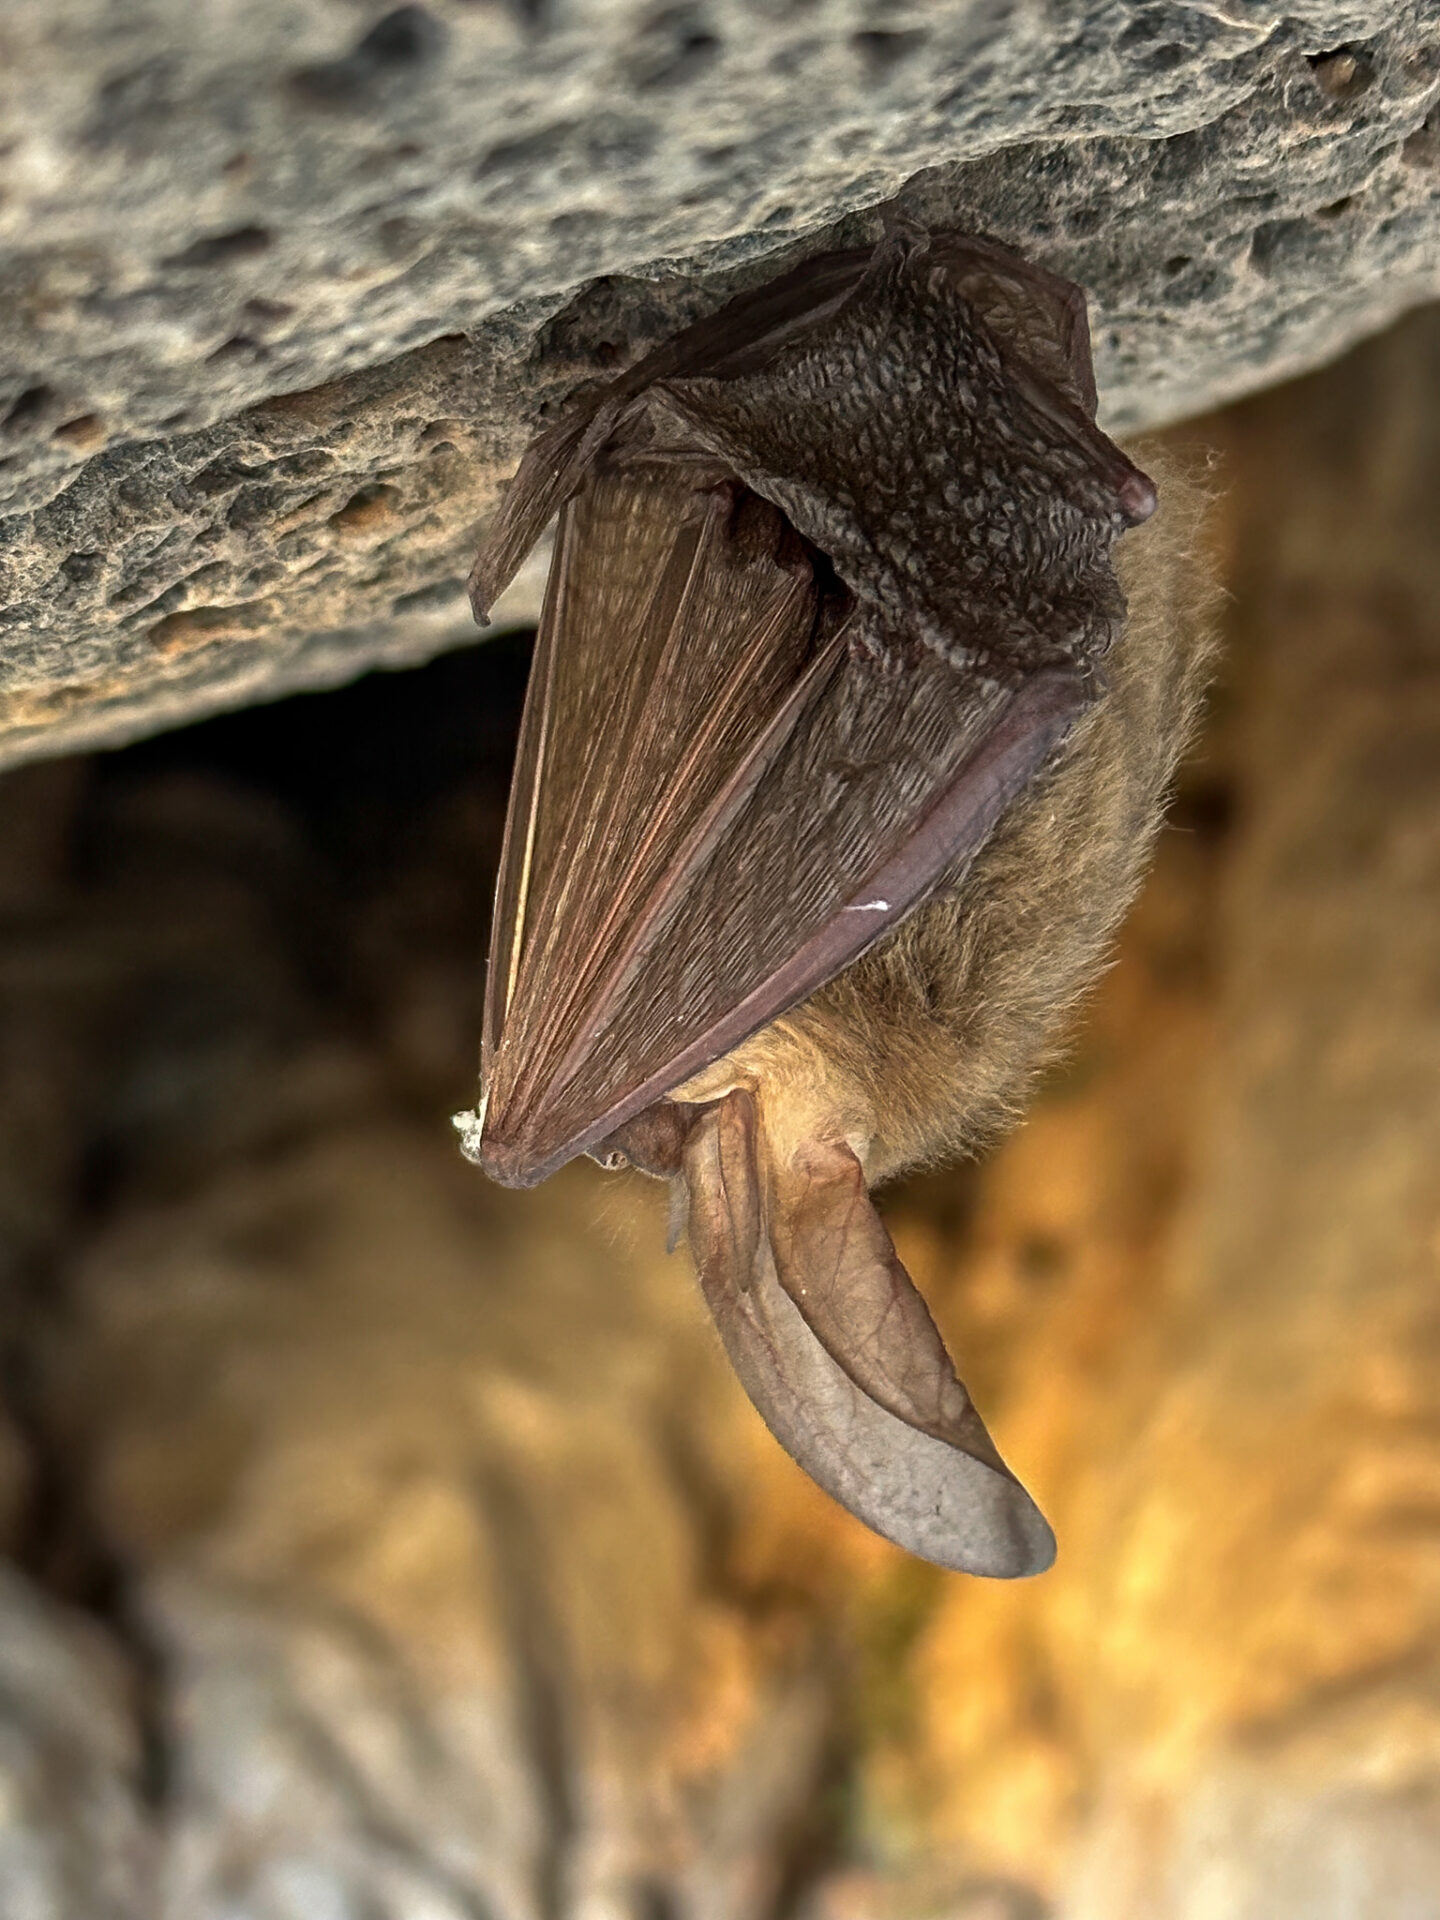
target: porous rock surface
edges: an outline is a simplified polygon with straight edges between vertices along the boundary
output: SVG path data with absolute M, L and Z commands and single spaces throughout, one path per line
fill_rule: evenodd
M 1117 430 L 1172 420 L 1319 362 L 1440 287 L 1440 18 L 1430 0 L 1362 7 L 1339 0 L 1218 0 L 909 6 L 882 1 L 438 0 L 386 9 L 374 0 L 262 0 L 223 9 L 185 1 L 13 0 L 0 20 L 0 759 L 133 736 L 197 713 L 425 654 L 471 637 L 459 589 L 478 524 L 547 399 L 803 253 L 876 232 L 875 206 L 899 195 L 920 218 L 990 230 L 1090 289 L 1106 420 Z

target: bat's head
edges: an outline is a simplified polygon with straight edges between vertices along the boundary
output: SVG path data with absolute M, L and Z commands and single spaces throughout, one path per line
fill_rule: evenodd
M 818 1140 L 842 1142 L 854 1154 L 868 1179 L 875 1178 L 873 1155 L 879 1129 L 884 1087 L 878 1086 L 853 1029 L 845 1032 L 813 1001 L 769 1025 L 676 1088 L 670 1100 L 693 1106 L 711 1105 L 738 1088 L 748 1093 L 763 1112 L 766 1141 L 771 1152 L 787 1161 L 807 1143 Z
M 673 1181 L 702 1288 L 736 1371 L 776 1438 L 820 1485 L 882 1535 L 941 1566 L 999 1578 L 1041 1572 L 1054 1558 L 1054 1537 L 1032 1500 L 1004 1464 L 955 1372 L 936 1325 L 901 1262 L 869 1195 L 866 1173 L 881 1130 L 881 1094 L 855 1057 L 854 1039 L 802 1008 L 796 1018 L 775 1022 L 591 1149 L 605 1164 L 629 1163 Z
M 884 1537 L 947 1569 L 1006 1578 L 1042 1572 L 1054 1559 L 1054 1536 L 1032 1500 L 1004 1464 L 957 1375 L 934 1321 L 905 1269 L 870 1199 L 860 1156 L 834 1129 L 838 1113 L 814 1086 L 785 1085 L 781 1076 L 752 1087 L 736 1084 L 733 1059 L 711 1078 L 733 1082 L 717 1099 L 661 1102 L 606 1142 L 606 1151 L 675 1180 L 700 1282 L 733 1366 L 773 1434 L 817 1483 Z

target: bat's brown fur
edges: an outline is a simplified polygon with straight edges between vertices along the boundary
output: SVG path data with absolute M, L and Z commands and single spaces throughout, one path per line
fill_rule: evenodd
M 678 341 L 611 391 L 609 415 L 541 437 L 525 459 L 506 524 L 476 567 L 482 599 L 543 507 L 570 493 L 534 704 L 528 710 L 497 915 L 504 955 L 487 998 L 487 1105 L 466 1127 L 470 1148 L 497 1178 L 531 1181 L 585 1147 L 678 1180 L 702 1289 L 737 1372 L 771 1430 L 818 1482 L 885 1536 L 941 1566 L 1006 1578 L 1043 1571 L 1055 1553 L 1050 1527 L 998 1454 L 868 1196 L 868 1185 L 917 1162 L 976 1148 L 1013 1116 L 1135 890 L 1197 699 L 1210 628 L 1197 489 L 1172 472 L 1158 520 L 1120 540 L 1154 505 L 1153 483 L 1095 428 L 1082 296 L 982 240 L 895 234 L 867 258 L 840 254 Z M 651 407 L 674 412 L 683 440 L 657 446 L 646 427 Z M 807 540 L 812 562 L 790 570 L 776 554 L 791 551 Z M 716 475 L 754 506 L 738 518 Z
M 1054 768 L 1017 800 L 956 890 L 940 895 L 820 992 L 675 1091 L 676 1100 L 706 1101 L 737 1085 L 754 1090 L 771 1151 L 784 1159 L 805 1140 L 844 1138 L 856 1152 L 871 1183 L 923 1163 L 977 1150 L 1015 1121 L 1037 1070 L 1058 1051 L 1066 1016 L 1104 965 L 1109 942 L 1143 875 L 1174 769 L 1193 727 L 1213 646 L 1219 595 L 1203 546 L 1207 493 L 1202 478 L 1160 447 L 1146 446 L 1142 463 L 1158 480 L 1161 505 L 1151 522 L 1120 540 L 1115 562 L 1128 602 L 1128 619 L 1104 666 L 1109 692 L 1080 719 Z

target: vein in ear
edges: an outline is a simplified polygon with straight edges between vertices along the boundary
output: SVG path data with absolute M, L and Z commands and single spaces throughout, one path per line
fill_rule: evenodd
M 908 1425 L 976 1454 L 1003 1472 L 1004 1468 L 956 1372 L 929 1309 L 904 1267 L 868 1193 L 859 1159 L 845 1143 L 812 1141 L 799 1148 L 788 1163 L 771 1164 L 770 1240 L 780 1283 L 833 1360 L 874 1401 Z

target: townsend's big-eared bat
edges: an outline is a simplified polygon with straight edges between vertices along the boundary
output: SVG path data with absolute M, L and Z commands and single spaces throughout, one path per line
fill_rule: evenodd
M 1070 1004 L 1095 974 L 1140 874 L 1197 697 L 1210 606 L 1196 555 L 1197 494 L 1176 481 L 1154 523 L 1116 543 L 1156 509 L 1154 484 L 1098 428 L 1084 299 L 1078 289 L 985 239 L 892 228 L 876 248 L 823 256 L 730 303 L 571 406 L 527 451 L 471 578 L 480 617 L 557 511 L 558 529 L 514 776 L 492 936 L 478 1113 L 459 1117 L 466 1150 L 497 1180 L 528 1186 L 583 1151 L 675 1181 L 702 1287 L 738 1374 L 775 1435 L 822 1486 L 882 1534 L 939 1565 L 1005 1577 L 1041 1571 L 1054 1556 L 1051 1529 L 997 1453 L 869 1197 L 869 1187 L 907 1167 L 980 1145 L 1013 1117 Z

